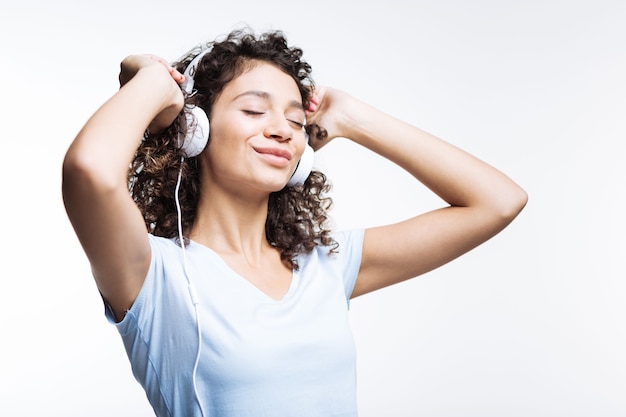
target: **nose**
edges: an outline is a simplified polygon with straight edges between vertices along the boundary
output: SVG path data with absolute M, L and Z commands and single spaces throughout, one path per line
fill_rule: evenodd
M 293 132 L 293 130 L 289 124 L 288 120 L 284 116 L 280 115 L 276 115 L 269 120 L 264 130 L 265 137 L 273 139 L 281 142 L 286 141 L 291 139 Z

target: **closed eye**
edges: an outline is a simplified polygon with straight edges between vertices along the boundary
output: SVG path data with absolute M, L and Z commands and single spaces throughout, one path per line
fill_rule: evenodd
M 304 124 L 294 120 L 288 119 L 289 122 L 294 125 L 299 129 L 303 129 L 305 126 Z
M 257 116 L 260 115 L 264 114 L 264 112 L 257 111 L 251 110 L 242 110 L 244 114 Z
M 252 116 L 260 116 L 265 114 L 265 112 L 264 111 L 260 111 L 245 109 L 243 109 L 242 112 L 247 115 Z M 296 120 L 292 119 L 287 119 L 288 122 L 293 126 L 298 129 L 304 129 L 305 125 L 305 124 Z

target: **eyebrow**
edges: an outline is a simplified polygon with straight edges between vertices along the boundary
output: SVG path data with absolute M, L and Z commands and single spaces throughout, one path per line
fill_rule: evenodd
M 271 101 L 273 97 L 271 94 L 265 91 L 257 90 L 250 90 L 242 93 L 236 96 L 232 101 L 235 101 L 242 97 L 249 96 L 255 96 L 264 99 L 264 100 Z M 304 111 L 304 107 L 300 101 L 294 100 L 290 100 L 288 106 L 294 108 Z

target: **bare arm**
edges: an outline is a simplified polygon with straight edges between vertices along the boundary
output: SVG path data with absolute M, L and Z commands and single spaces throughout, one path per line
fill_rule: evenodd
M 340 91 L 322 88 L 317 93 L 319 99 L 309 120 L 327 128 L 330 138 L 342 136 L 360 144 L 399 165 L 443 199 L 449 206 L 411 218 L 400 223 L 368 229 L 365 233 L 361 268 L 352 296 L 355 297 L 417 276 L 443 265 L 484 242 L 499 232 L 511 222 L 526 204 L 527 195 L 520 187 L 500 171 L 452 145 L 408 124 L 394 118 Z
M 147 127 L 158 129 L 168 126 L 174 119 L 182 106 L 182 94 L 176 83 L 182 81 L 182 76 L 156 57 L 138 55 L 123 60 L 120 81 L 122 85 L 119 91 L 103 104 L 87 122 L 68 149 L 63 164 L 63 181 L 62 190 L 67 213 L 90 262 L 98 288 L 115 312 L 117 318 L 121 319 L 138 294 L 148 269 L 151 255 L 144 221 L 127 189 L 127 173 L 130 162 Z

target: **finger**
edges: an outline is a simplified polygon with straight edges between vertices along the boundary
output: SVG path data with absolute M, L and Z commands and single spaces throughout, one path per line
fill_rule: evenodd
M 179 71 L 174 68 L 170 66 L 169 69 L 170 74 L 175 81 L 179 84 L 182 84 L 185 80 L 185 76 L 179 72 Z
M 311 97 L 305 110 L 305 113 L 307 116 L 317 111 L 319 107 L 319 98 L 315 95 L 311 96 Z
M 179 84 L 184 83 L 185 79 L 184 75 L 181 73 L 169 63 L 169 62 L 162 58 L 158 56 L 154 55 L 149 55 L 149 58 L 157 61 L 166 67 L 172 78 Z

